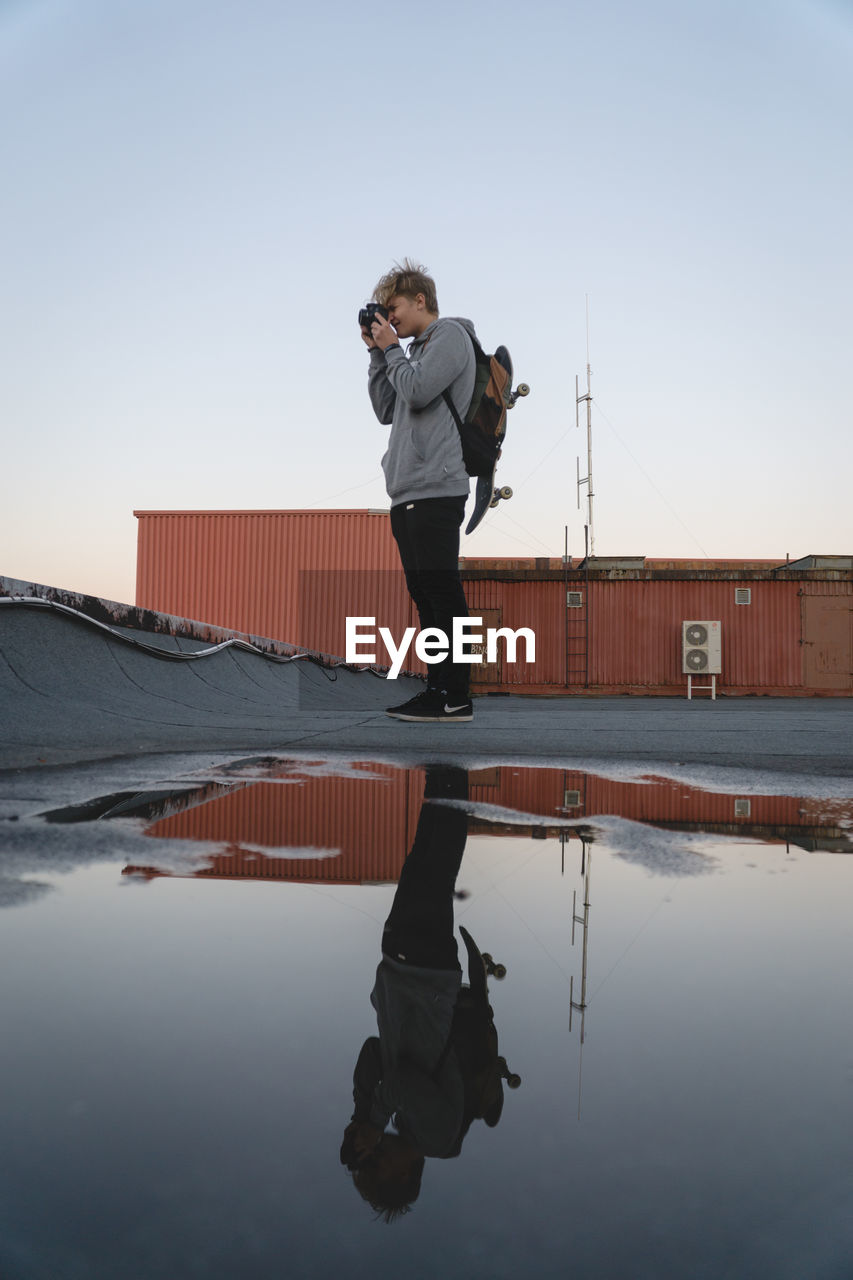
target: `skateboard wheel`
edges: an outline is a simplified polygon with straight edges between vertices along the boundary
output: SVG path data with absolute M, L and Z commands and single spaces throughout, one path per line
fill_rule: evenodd
M 507 972 L 505 964 L 495 964 L 492 970 L 492 974 L 497 980 L 501 980 L 505 978 Z
M 497 506 L 499 501 L 500 495 L 496 490 L 489 504 L 490 508 L 493 508 Z
M 530 391 L 529 385 L 525 383 L 520 383 L 516 390 L 516 395 L 520 397 L 524 397 L 528 395 Z
M 507 499 L 511 498 L 513 494 L 513 489 L 509 486 L 503 486 L 499 491 L 499 497 L 503 499 Z
M 507 1078 L 507 1084 L 510 1089 L 517 1089 L 521 1083 L 521 1077 L 516 1073 L 510 1073 Z

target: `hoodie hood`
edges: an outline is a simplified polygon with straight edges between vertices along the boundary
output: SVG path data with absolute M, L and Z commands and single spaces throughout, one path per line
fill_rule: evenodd
M 447 321 L 451 321 L 463 327 L 472 339 L 479 344 L 474 324 L 470 319 L 460 317 L 440 316 L 437 320 L 432 323 L 420 336 L 414 340 L 410 347 L 414 348 L 419 344 L 427 341 L 435 331 L 438 326 Z

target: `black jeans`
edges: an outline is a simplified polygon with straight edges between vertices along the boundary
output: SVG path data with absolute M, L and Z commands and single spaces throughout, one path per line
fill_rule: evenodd
M 452 650 L 453 618 L 470 616 L 458 569 L 459 531 L 464 516 L 466 497 L 429 498 L 391 507 L 391 528 L 397 544 L 409 592 L 418 612 L 421 630 L 428 627 L 439 628 L 445 633 Z M 450 650 L 445 658 L 428 666 L 428 687 L 445 691 L 454 698 L 467 699 L 470 671 L 470 663 L 453 663 Z
M 386 955 L 421 967 L 445 970 L 460 968 L 454 931 L 454 890 L 467 839 L 467 814 L 459 809 L 430 804 L 431 799 L 440 797 L 462 799 L 468 798 L 468 772 L 452 766 L 428 766 L 424 798 L 413 844 L 404 864 L 390 913 L 384 928 L 381 948 Z

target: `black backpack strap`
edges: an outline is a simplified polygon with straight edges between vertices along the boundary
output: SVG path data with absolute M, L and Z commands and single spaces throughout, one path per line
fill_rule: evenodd
M 463 422 L 456 409 L 448 390 L 446 389 L 442 392 L 442 396 L 450 411 L 454 421 L 461 435 L 463 431 Z M 482 354 L 482 347 L 475 337 L 457 321 L 452 321 L 465 335 L 470 342 L 474 350 L 475 360 L 475 387 L 476 385 L 476 365 L 479 354 Z
M 449 391 L 446 389 L 442 392 L 442 396 L 450 411 L 456 425 L 461 435 L 463 428 L 463 424 L 450 395 Z

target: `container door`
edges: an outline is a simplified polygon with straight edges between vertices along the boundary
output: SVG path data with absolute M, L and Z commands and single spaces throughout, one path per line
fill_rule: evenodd
M 812 689 L 848 691 L 853 687 L 853 609 L 850 597 L 840 596 L 805 596 L 801 596 L 802 612 L 803 677 L 805 687 Z
M 483 662 L 471 664 L 471 686 L 494 686 L 501 684 L 501 673 L 503 646 L 503 642 L 498 643 L 497 656 L 497 662 L 488 665 L 485 661 L 485 636 L 488 629 L 501 627 L 501 609 L 477 609 L 471 608 L 472 616 L 482 617 L 482 631 L 484 642 L 481 646 L 472 645 L 471 649 L 475 652 L 483 652 Z

